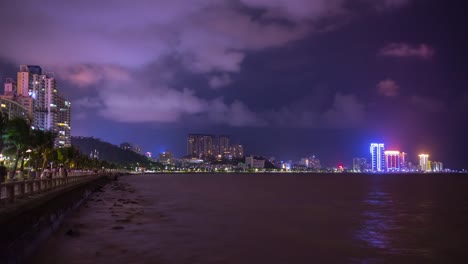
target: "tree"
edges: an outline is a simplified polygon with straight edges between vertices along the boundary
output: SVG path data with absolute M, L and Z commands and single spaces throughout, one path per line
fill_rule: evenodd
M 8 122 L 8 115 L 0 111 L 0 133 L 3 135 Z M 0 137 L 0 153 L 3 149 L 4 145 L 3 137 Z
M 32 130 L 31 135 L 31 146 L 33 149 L 34 155 L 33 155 L 36 159 L 35 166 L 36 170 L 39 166 L 39 163 L 42 159 L 42 169 L 44 169 L 48 161 L 53 156 L 54 148 L 54 142 L 56 137 L 56 133 L 49 131 L 45 131 L 36 129 L 38 130 Z
M 27 150 L 31 143 L 30 131 L 30 127 L 27 121 L 21 118 L 14 118 L 7 123 L 3 136 L 2 136 L 7 150 L 11 153 L 15 152 L 15 161 L 13 169 L 13 173 L 16 171 L 19 160 L 23 158 Z
M 78 149 L 72 146 L 73 147 L 69 147 L 61 148 L 57 149 L 58 156 L 57 154 L 58 160 L 59 162 L 71 168 L 75 167 L 77 157 L 81 155 L 81 154 Z

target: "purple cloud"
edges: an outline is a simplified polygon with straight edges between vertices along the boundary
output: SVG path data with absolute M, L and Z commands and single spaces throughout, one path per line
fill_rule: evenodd
M 67 81 L 80 87 L 87 87 L 107 80 L 120 81 L 127 81 L 131 79 L 130 72 L 125 68 L 113 65 L 106 65 L 84 64 L 76 64 L 76 65 L 65 67 L 57 67 L 58 71 L 59 78 L 63 80 Z
M 433 48 L 426 44 L 421 44 L 418 46 L 412 46 L 406 43 L 391 43 L 381 49 L 378 54 L 381 56 L 396 57 L 403 58 L 410 57 L 414 57 L 422 59 L 431 59 L 435 52 Z
M 214 89 L 218 89 L 225 86 L 229 85 L 232 81 L 231 77 L 227 74 L 221 74 L 223 75 L 218 75 L 212 76 L 209 80 L 209 84 L 210 88 Z
M 399 86 L 394 80 L 390 79 L 386 79 L 381 81 L 377 84 L 378 93 L 381 95 L 388 97 L 394 97 L 398 96 L 400 87 Z
M 194 75 L 211 76 L 205 85 L 214 89 L 231 84 L 232 73 L 239 72 L 246 56 L 251 53 L 285 46 L 323 29 L 324 24 L 330 29 L 336 28 L 349 18 L 349 14 L 353 12 L 345 0 L 240 0 L 237 4 L 229 0 L 162 0 L 114 1 L 110 4 L 104 1 L 85 0 L 64 4 L 59 0 L 49 0 L 44 3 L 30 0 L 6 2 L 0 10 L 0 29 L 9 40 L 1 43 L 0 56 L 17 64 L 38 64 L 58 73 L 58 78 L 72 85 L 93 90 L 97 98 L 86 97 L 78 99 L 76 106 L 78 110 L 100 106 L 99 114 L 109 119 L 121 122 L 176 122 L 187 116 L 202 116 L 215 123 L 223 123 L 234 126 L 272 124 L 266 112 L 256 113 L 251 106 L 239 101 L 227 102 L 221 98 L 207 99 L 198 94 L 195 89 L 175 84 L 174 77 L 181 71 L 187 71 Z M 325 119 L 322 112 L 306 110 L 302 113 L 289 109 L 284 110 L 274 109 L 269 110 L 284 116 L 293 116 L 301 124 L 315 118 L 333 120 L 339 117 L 354 120 L 361 114 L 359 104 L 353 97 L 337 95 L 334 106 Z M 375 0 L 367 4 L 374 6 L 392 7 L 396 3 L 407 3 L 402 0 Z M 245 10 L 264 10 L 259 17 Z M 167 62 L 169 58 L 177 60 L 177 68 Z

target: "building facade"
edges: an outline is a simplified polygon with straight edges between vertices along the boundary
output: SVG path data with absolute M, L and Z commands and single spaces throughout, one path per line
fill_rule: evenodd
M 429 157 L 429 155 L 427 154 L 420 154 L 419 157 L 419 163 L 420 171 L 425 172 L 431 171 L 430 170 Z
M 370 147 L 371 159 L 371 170 L 374 172 L 381 172 L 385 171 L 385 159 L 384 152 L 385 148 L 383 143 L 371 143 Z
M 395 172 L 400 171 L 401 162 L 400 161 L 401 154 L 400 151 L 399 151 L 387 150 L 389 151 L 384 151 L 385 161 L 385 167 L 387 172 Z
M 231 154 L 230 149 L 230 137 L 226 135 L 220 135 L 219 138 L 219 150 L 218 154 L 219 154 L 223 157 L 225 157 Z
M 232 156 L 237 159 L 243 159 L 244 157 L 244 150 L 243 145 L 239 144 L 235 144 L 230 147 Z
M 443 164 L 442 162 L 434 161 L 433 161 L 431 165 L 432 165 L 432 171 L 435 172 L 440 172 L 444 171 Z
M 247 167 L 248 168 L 265 168 L 265 160 L 256 159 L 252 156 L 247 156 L 249 157 L 245 157 L 245 164 Z
M 215 147 L 214 149 L 215 138 L 213 135 L 199 134 L 189 134 L 187 140 L 187 154 L 192 158 L 205 159 L 213 157 L 215 154 Z
M 7 98 L 17 103 L 26 109 L 27 117 L 31 122 L 31 128 L 36 129 L 45 130 L 55 132 L 57 136 L 53 146 L 58 147 L 67 147 L 71 146 L 71 103 L 60 94 L 57 88 L 57 83 L 55 79 L 51 74 L 43 72 L 40 66 L 28 65 L 21 65 L 17 77 L 17 83 L 8 77 L 5 83 L 5 89 L 3 98 Z
M 367 159 L 365 158 L 354 158 L 353 161 L 353 171 L 356 172 L 366 172 L 367 170 Z

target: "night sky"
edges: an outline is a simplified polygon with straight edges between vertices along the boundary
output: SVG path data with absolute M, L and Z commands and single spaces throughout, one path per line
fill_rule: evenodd
M 428 152 L 431 160 L 441 161 L 449 168 L 468 168 L 467 150 L 468 78 L 468 21 L 465 1 L 397 0 L 124 0 L 107 1 L 18 0 L 0 2 L 0 78 L 15 77 L 20 64 L 40 65 L 47 71 L 54 72 L 59 82 L 59 90 L 72 101 L 72 136 L 93 136 L 115 144 L 127 141 L 140 144 L 144 150 L 155 153 L 169 149 L 179 156 L 185 155 L 187 133 L 229 134 L 233 143 L 242 143 L 247 153 L 288 160 L 316 154 L 324 165 L 351 164 L 353 157 L 369 157 L 369 142 L 378 141 L 386 142 L 386 148 L 408 152 L 414 162 L 420 152 Z

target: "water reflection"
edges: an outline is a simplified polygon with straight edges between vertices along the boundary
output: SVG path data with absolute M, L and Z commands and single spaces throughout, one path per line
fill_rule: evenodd
M 360 229 L 356 233 L 355 238 L 360 241 L 366 243 L 368 247 L 384 250 L 388 252 L 394 251 L 394 248 L 392 244 L 394 238 L 393 233 L 396 230 L 400 229 L 394 217 L 396 215 L 394 201 L 389 193 L 378 191 L 369 192 L 364 202 L 365 210 L 362 214 L 363 223 Z

